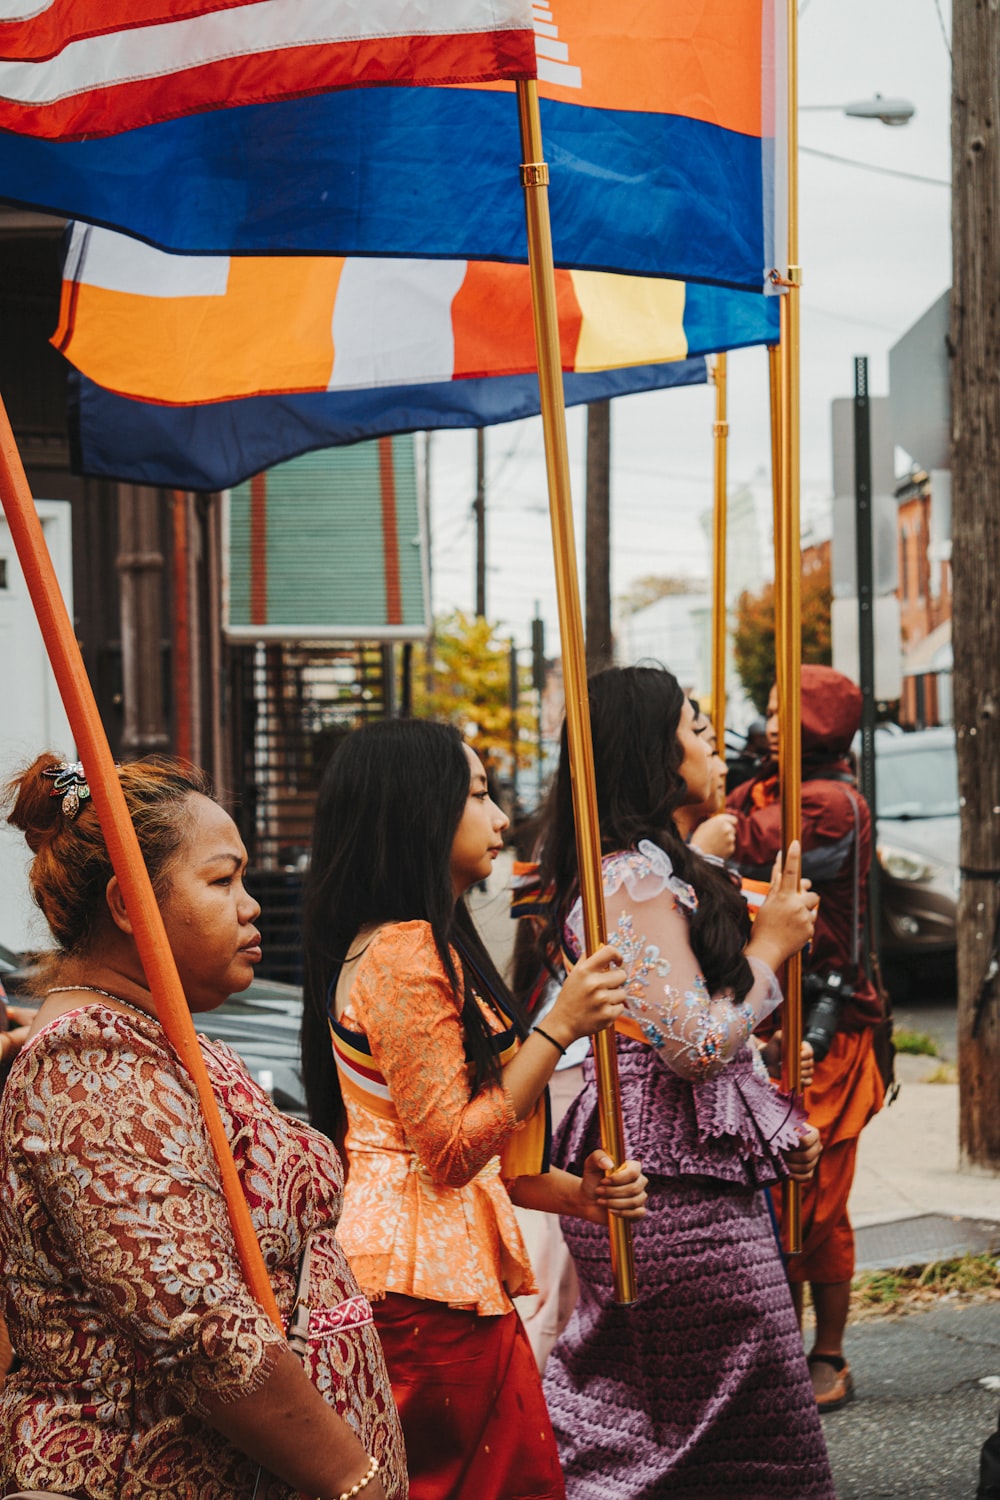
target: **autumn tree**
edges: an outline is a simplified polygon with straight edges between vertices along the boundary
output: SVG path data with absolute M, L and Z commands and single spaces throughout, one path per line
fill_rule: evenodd
M 738 598 L 733 646 L 735 663 L 742 683 L 759 712 L 765 713 L 769 693 L 776 676 L 775 662 L 774 584 L 769 582 L 757 595 L 746 591 Z M 801 585 L 801 631 L 803 663 L 831 664 L 831 631 L 832 590 L 829 562 L 803 575 Z
M 433 691 L 427 692 L 426 647 L 416 647 L 413 665 L 413 711 L 416 716 L 442 720 L 456 725 L 478 754 L 500 767 L 509 766 L 512 745 L 510 697 L 510 649 L 497 624 L 457 611 L 436 621 L 434 637 Z M 522 653 L 524 663 L 519 665 L 519 708 L 517 712 L 518 767 L 531 766 L 535 753 L 533 735 L 535 720 L 530 694 L 531 674 L 527 651 Z

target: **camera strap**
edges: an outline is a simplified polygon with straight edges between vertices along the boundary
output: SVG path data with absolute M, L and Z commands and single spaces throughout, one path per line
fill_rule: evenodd
M 855 981 L 860 977 L 860 952 L 861 948 L 860 927 L 860 823 L 858 805 L 853 791 L 846 789 L 851 808 L 853 824 L 853 881 L 852 904 L 852 936 L 851 955 Z
M 870 901 L 866 907 L 865 920 L 866 939 L 863 951 L 863 967 L 865 976 L 873 982 L 881 1004 L 882 1018 L 873 1032 L 876 1058 L 885 1089 L 885 1103 L 890 1106 L 898 1095 L 900 1086 L 895 1076 L 895 1046 L 893 1040 L 894 1021 L 891 996 L 883 981 L 875 953 L 872 929 L 872 909 Z M 854 824 L 854 868 L 852 954 L 856 980 L 861 977 L 860 870 L 860 825 L 858 805 L 854 791 L 848 791 Z M 873 824 L 872 832 L 874 842 L 875 829 Z

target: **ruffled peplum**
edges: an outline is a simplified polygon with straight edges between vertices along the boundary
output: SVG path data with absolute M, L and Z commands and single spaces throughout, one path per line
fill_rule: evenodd
M 339 1226 L 339 1237 L 360 1286 L 370 1299 L 379 1300 L 388 1292 L 474 1309 L 482 1317 L 510 1312 L 511 1297 L 536 1291 L 530 1263 L 511 1201 L 500 1176 L 499 1158 L 494 1158 L 471 1181 L 460 1187 L 436 1184 L 406 1146 L 400 1127 L 354 1107 L 350 1108 L 351 1126 L 348 1142 L 350 1185 Z
M 671 1072 L 648 1045 L 620 1035 L 617 1040 L 626 1149 L 630 1157 L 640 1160 L 648 1176 L 708 1178 L 736 1185 L 762 1187 L 784 1179 L 788 1175 L 781 1152 L 797 1145 L 805 1116 L 798 1104 L 755 1074 L 749 1045 L 717 1077 L 695 1084 Z M 600 1145 L 596 1084 L 593 1060 L 585 1064 L 585 1085 L 564 1119 L 553 1144 L 553 1164 L 581 1175 L 586 1156 Z

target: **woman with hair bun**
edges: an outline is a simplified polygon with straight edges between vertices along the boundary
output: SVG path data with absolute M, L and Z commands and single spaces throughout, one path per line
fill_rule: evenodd
M 626 1148 L 642 1159 L 649 1180 L 647 1215 L 635 1234 L 637 1303 L 615 1305 L 606 1239 L 594 1225 L 564 1217 L 562 1227 L 580 1279 L 580 1299 L 546 1366 L 544 1386 L 571 1500 L 606 1500 L 607 1496 L 738 1497 L 742 1500 L 832 1500 L 834 1490 L 792 1302 L 762 1188 L 789 1175 L 808 1178 L 818 1153 L 818 1136 L 792 1101 L 757 1072 L 749 1034 L 782 1000 L 774 972 L 811 937 L 817 898 L 798 884 L 799 846 L 775 864 L 769 893 L 750 932 L 746 904 L 725 868 L 690 849 L 677 832 L 675 813 L 685 805 L 703 803 L 712 790 L 712 754 L 676 679 L 666 670 L 637 667 L 604 671 L 589 681 L 607 929 L 626 969 L 625 1009 L 618 1046 Z M 565 737 L 543 845 L 541 884 L 554 895 L 543 953 L 563 952 L 571 965 L 583 949 L 569 761 Z M 564 1120 L 553 1154 L 560 1167 L 576 1172 L 599 1137 L 598 1106 L 592 1061 L 586 1064 L 588 1080 Z
M 8 787 L 9 819 L 32 849 L 31 888 L 58 946 L 42 969 L 43 1003 L 6 1086 L 0 1110 L 0 1234 L 7 1316 L 18 1364 L 0 1392 L 0 1494 L 21 1486 L 93 1500 L 148 1500 L 153 1495 L 218 1500 L 290 1500 L 299 1490 L 324 1500 L 404 1500 L 408 1491 L 401 1434 L 371 1313 L 335 1237 L 344 1183 L 340 1159 L 323 1136 L 279 1113 L 228 1047 L 199 1039 L 279 1307 L 287 1320 L 304 1300 L 308 1316 L 296 1318 L 296 1355 L 243 1283 L 217 1167 L 191 1080 L 162 1034 L 82 768 L 43 754 Z M 247 855 L 232 818 L 214 801 L 202 773 L 179 762 L 152 759 L 123 765 L 118 772 L 189 1006 L 202 1014 L 249 985 L 261 954 L 257 903 L 243 886 Z

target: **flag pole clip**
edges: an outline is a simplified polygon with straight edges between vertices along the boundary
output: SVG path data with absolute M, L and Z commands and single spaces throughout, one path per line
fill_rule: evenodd
M 521 181 L 524 188 L 549 186 L 549 168 L 546 161 L 539 162 L 522 163 L 520 167 Z

